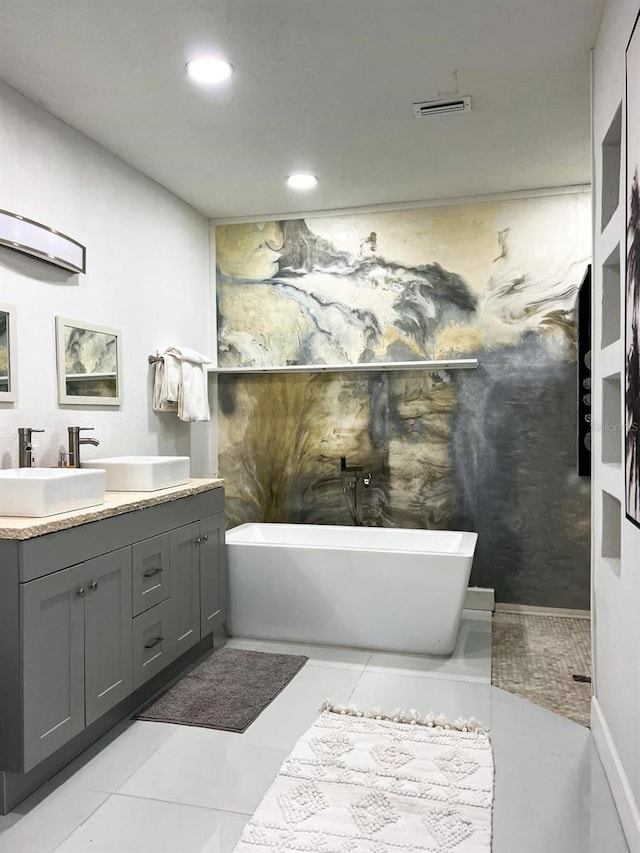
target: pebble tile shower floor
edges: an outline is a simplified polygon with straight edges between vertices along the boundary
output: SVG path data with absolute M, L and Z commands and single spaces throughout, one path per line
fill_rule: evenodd
M 526 614 L 497 611 L 493 616 L 492 639 L 492 685 L 518 695 L 567 718 L 588 727 L 590 719 L 591 683 L 573 680 L 574 675 L 591 677 L 590 621 L 586 618 Z

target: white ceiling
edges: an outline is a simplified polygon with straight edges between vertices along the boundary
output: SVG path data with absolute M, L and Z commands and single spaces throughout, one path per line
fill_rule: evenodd
M 589 49 L 594 43 L 605 0 L 0 0 L 0 78 L 212 217 L 256 215 L 474 195 L 590 182 Z M 198 88 L 183 73 L 186 60 L 208 49 L 223 53 L 237 69 L 230 83 L 208 91 Z M 419 120 L 413 117 L 411 104 L 455 89 L 454 71 L 458 71 L 459 93 L 472 95 L 473 112 Z M 318 189 L 298 194 L 284 186 L 285 175 L 296 170 L 310 170 L 320 177 Z

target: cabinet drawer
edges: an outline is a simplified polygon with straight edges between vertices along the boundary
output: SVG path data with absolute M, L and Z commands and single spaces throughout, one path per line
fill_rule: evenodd
M 133 588 L 133 615 L 137 616 L 170 597 L 170 539 L 169 534 L 161 534 L 133 545 L 133 562 L 132 566 Z
M 134 690 L 139 687 L 169 664 L 176 657 L 173 652 L 174 646 L 171 641 L 171 615 L 169 605 L 171 601 L 167 600 L 133 619 L 133 670 Z

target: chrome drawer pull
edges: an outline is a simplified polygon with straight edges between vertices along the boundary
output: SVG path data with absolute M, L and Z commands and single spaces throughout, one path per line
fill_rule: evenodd
M 89 584 L 89 590 L 94 591 L 98 589 L 98 583 L 95 581 L 94 581 Z
M 162 639 L 165 639 L 161 636 L 157 636 L 152 640 L 149 641 L 144 644 L 144 648 L 146 649 L 150 649 L 154 647 L 164 640 Z
M 76 592 L 77 596 L 82 597 L 86 596 L 85 595 L 85 589 L 84 587 L 80 587 Z
M 163 568 L 161 567 L 157 567 L 149 571 L 145 572 L 144 571 L 143 577 L 146 578 L 150 578 L 158 574 L 163 572 Z
M 207 542 L 209 537 L 207 536 L 209 535 L 204 535 L 202 538 L 202 540 L 203 542 Z

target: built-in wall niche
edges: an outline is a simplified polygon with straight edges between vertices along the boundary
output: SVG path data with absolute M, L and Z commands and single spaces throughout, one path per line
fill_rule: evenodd
M 622 428 L 621 413 L 622 409 L 620 372 L 604 378 L 602 382 L 602 422 L 599 426 L 602 437 L 602 463 L 621 465 L 622 455 Z
M 617 208 L 620 200 L 620 177 L 622 126 L 622 104 L 620 103 L 602 143 L 602 194 L 601 205 L 602 213 L 601 230 L 604 230 Z
M 603 348 L 620 339 L 621 335 L 621 317 L 620 306 L 621 302 L 620 281 L 620 244 L 618 244 L 603 264 L 602 271 L 602 331 L 601 344 Z
M 616 575 L 620 576 L 621 538 L 621 502 L 606 491 L 602 491 L 602 544 L 601 555 L 606 560 Z

